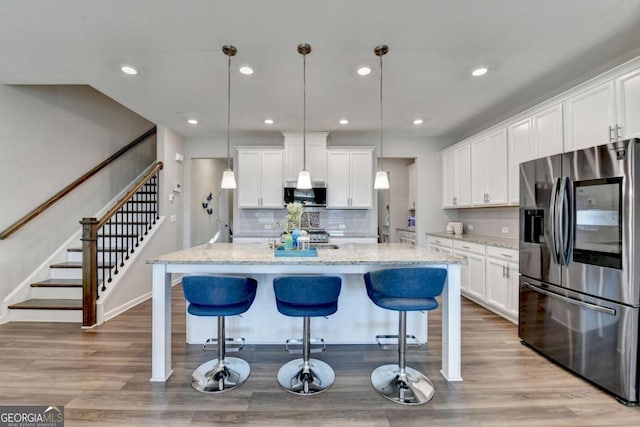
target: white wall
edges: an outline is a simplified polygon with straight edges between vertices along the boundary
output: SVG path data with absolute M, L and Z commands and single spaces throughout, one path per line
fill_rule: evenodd
M 201 158 L 203 159 L 191 159 L 191 176 L 185 176 L 185 181 L 189 180 L 191 185 L 190 218 L 191 222 L 190 231 L 191 235 L 190 244 L 192 246 L 208 242 L 219 229 L 219 221 L 226 221 L 228 216 L 227 204 L 228 191 L 220 188 L 223 173 L 227 166 L 225 159 Z M 211 215 L 202 206 L 204 200 L 212 211 Z M 212 197 L 211 201 L 206 201 L 205 196 L 211 192 Z
M 153 126 L 150 122 L 88 86 L 14 86 L 0 85 L 0 181 L 3 185 L 0 191 L 0 229 L 5 229 L 54 194 Z M 0 301 L 5 297 L 80 227 L 79 222 L 82 217 L 92 216 L 138 175 L 141 171 L 155 160 L 156 144 L 154 139 L 143 143 L 82 185 L 9 238 L 0 242 Z
M 189 180 L 185 178 L 185 169 L 182 162 L 176 160 L 176 154 L 183 154 L 185 150 L 185 142 L 183 137 L 170 129 L 163 126 L 158 126 L 158 160 L 165 164 L 160 176 L 160 192 L 159 196 L 160 202 L 160 216 L 166 216 L 168 220 L 165 226 L 172 237 L 175 246 L 173 250 L 177 250 L 183 248 L 183 230 L 185 219 L 185 201 L 185 195 L 189 192 L 187 183 Z M 182 191 L 178 192 L 173 191 L 174 184 L 180 184 Z

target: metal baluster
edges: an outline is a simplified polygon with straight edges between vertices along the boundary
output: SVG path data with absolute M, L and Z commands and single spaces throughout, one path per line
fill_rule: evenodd
M 144 227 L 144 223 L 146 218 L 146 211 L 147 209 L 145 201 L 144 194 L 141 194 L 142 188 L 136 192 L 133 197 L 138 200 L 142 207 L 142 212 L 140 220 L 140 224 L 136 224 L 136 227 L 139 238 L 139 241 L 143 241 L 145 233 L 141 232 Z
M 148 187 L 148 180 L 143 187 L 144 191 L 144 198 L 146 202 L 147 210 L 146 208 L 145 218 L 145 222 L 144 226 L 145 230 L 145 235 L 147 235 L 150 228 L 149 226 L 150 224 L 151 202 Z
M 123 232 L 124 221 L 123 217 L 124 213 L 123 207 L 122 206 L 116 214 L 116 227 L 118 224 L 118 214 L 120 214 L 119 240 L 119 244 L 120 250 L 119 248 L 120 260 L 120 267 L 124 267 L 125 253 L 128 258 L 128 252 L 126 249 L 125 240 L 124 242 L 125 237 L 124 230 Z
M 108 221 L 112 223 L 115 231 L 114 242 L 114 248 L 113 252 L 115 261 L 114 266 L 115 268 L 113 274 L 116 275 L 118 274 L 118 239 L 120 234 L 119 232 L 118 225 L 117 214 L 113 214 L 115 215 Z
M 158 171 L 154 177 L 156 179 L 154 180 L 155 204 L 156 220 L 160 219 L 159 218 L 159 188 L 160 184 L 159 173 Z M 154 223 L 155 225 L 155 220 Z
M 107 256 L 108 262 L 103 264 L 103 277 L 108 272 L 108 280 L 109 284 L 112 280 L 111 268 L 112 250 L 112 239 L 113 233 L 111 220 L 107 221 L 107 225 L 109 232 L 108 243 Z
M 102 286 L 101 290 L 104 291 L 106 290 L 106 284 L 105 279 L 106 279 L 104 270 L 105 262 L 105 255 L 106 257 L 105 251 L 107 244 L 107 240 L 108 238 L 105 226 L 103 225 L 101 228 L 102 239 L 101 262 L 102 266 L 98 266 L 98 271 L 102 270 L 102 276 L 101 278 L 102 282 Z
M 138 225 L 138 223 L 141 217 L 141 213 L 143 212 L 143 208 L 142 205 L 139 200 L 136 196 L 136 193 L 132 198 L 133 203 L 136 207 L 136 212 L 137 210 L 138 217 L 135 224 L 134 225 L 135 242 L 136 242 L 135 246 L 138 247 L 141 239 L 141 237 L 138 232 L 139 223 Z

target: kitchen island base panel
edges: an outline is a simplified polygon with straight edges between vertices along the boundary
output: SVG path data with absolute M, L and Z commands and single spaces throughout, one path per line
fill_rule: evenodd
M 338 311 L 327 318 L 319 317 L 312 319 L 314 337 L 323 337 L 326 344 L 376 344 L 376 334 L 397 334 L 397 313 L 377 307 L 368 299 L 362 274 L 341 274 L 342 286 L 338 304 Z M 242 318 L 235 316 L 226 319 L 227 336 L 244 337 L 249 344 L 284 344 L 286 339 L 301 337 L 302 329 L 298 319 L 282 315 L 277 311 L 273 286 L 273 279 L 279 275 L 261 274 L 250 276 L 259 282 L 255 301 L 250 309 L 242 314 Z M 215 319 L 187 314 L 186 323 L 186 336 L 188 344 L 204 344 L 208 338 L 212 338 L 216 330 Z M 420 343 L 427 342 L 427 313 L 415 312 L 407 316 L 407 329 L 409 334 L 414 334 Z

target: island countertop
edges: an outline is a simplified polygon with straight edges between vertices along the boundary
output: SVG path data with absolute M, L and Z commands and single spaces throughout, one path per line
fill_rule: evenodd
M 464 258 L 448 255 L 405 244 L 341 244 L 338 249 L 318 249 L 318 257 L 276 257 L 271 249 L 264 245 L 252 243 L 217 243 L 215 244 L 204 244 L 187 249 L 167 254 L 148 260 L 149 264 L 179 264 L 258 265 L 345 265 L 374 264 L 382 266 L 421 265 L 428 264 L 465 264 Z

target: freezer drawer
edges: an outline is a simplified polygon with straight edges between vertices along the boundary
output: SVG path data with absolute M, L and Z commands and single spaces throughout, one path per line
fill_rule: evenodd
M 562 288 L 536 281 L 521 275 L 520 280 L 519 313 L 519 336 L 527 344 L 551 359 L 623 399 L 629 402 L 638 402 L 638 381 L 637 360 L 639 308 L 625 306 L 582 295 Z

